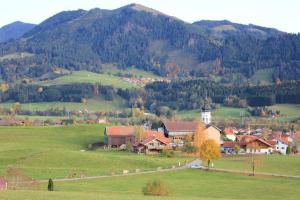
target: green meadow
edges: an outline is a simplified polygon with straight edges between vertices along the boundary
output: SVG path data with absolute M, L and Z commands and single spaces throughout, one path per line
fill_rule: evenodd
M 168 158 L 159 156 L 147 156 L 134 154 L 130 152 L 101 150 L 88 151 L 88 145 L 97 142 L 103 141 L 104 125 L 75 125 L 73 126 L 65 126 L 57 127 L 53 126 L 47 127 L 0 127 L 0 176 L 4 174 L 10 168 L 21 170 L 23 173 L 35 179 L 62 178 L 67 178 L 76 174 L 76 177 L 83 176 L 109 175 L 113 173 L 120 173 L 124 170 L 134 171 L 135 169 L 146 170 L 157 169 L 157 167 L 166 167 L 170 168 L 174 165 L 178 164 L 178 161 L 184 162 L 189 159 L 181 157 Z
M 291 120 L 300 118 L 300 105 L 298 104 L 276 104 L 272 106 L 267 107 L 274 111 L 279 110 L 281 114 L 279 117 L 275 118 L 276 120 L 283 121 L 291 121 Z M 247 110 L 247 108 L 237 108 L 231 107 L 221 106 L 212 112 L 212 114 L 213 118 L 217 120 L 226 118 L 229 119 L 237 119 L 241 118 L 241 115 L 246 116 L 250 116 L 250 114 Z M 177 118 L 182 119 L 192 119 L 199 118 L 201 112 L 200 108 L 195 110 L 188 110 L 178 111 L 176 114 Z M 259 117 L 252 117 L 255 118 L 259 119 Z
M 55 192 L 47 192 L 47 183 L 42 183 L 36 188 L 24 190 L 14 190 L 0 191 L 0 199 L 9 200 L 36 200 L 41 199 L 45 200 L 72 199 L 76 200 L 87 199 L 126 199 L 130 200 L 145 199 L 168 199 L 172 200 L 187 199 L 213 200 L 243 199 L 274 200 L 278 199 L 293 200 L 299 198 L 299 179 L 293 179 L 257 176 L 253 177 L 245 175 L 215 172 L 209 172 L 195 169 L 168 172 L 159 172 L 148 174 L 132 175 L 128 176 L 66 182 L 54 182 Z M 159 167 L 166 168 L 192 160 L 194 158 L 176 157 L 170 158 L 157 155 L 139 155 L 134 153 L 114 150 L 87 150 L 88 144 L 103 141 L 103 133 L 105 125 L 73 125 L 71 126 L 27 127 L 0 127 L 0 176 L 4 176 L 8 169 L 17 169 L 26 175 L 37 180 L 52 178 L 70 178 L 86 176 L 93 176 L 119 174 L 124 170 L 134 172 L 137 168 L 142 171 L 155 170 Z M 299 169 L 300 161 L 299 156 L 278 156 L 263 156 L 263 162 L 258 167 L 257 171 L 295 175 L 300 175 Z M 168 188 L 169 195 L 165 197 L 151 197 L 142 195 L 142 189 L 147 182 L 156 179 L 162 180 Z M 220 168 L 235 169 L 249 171 L 250 166 L 245 157 L 226 157 L 214 162 L 214 166 Z
M 195 169 L 196 170 L 186 170 L 174 172 L 160 173 L 108 178 L 96 180 L 65 182 L 54 182 L 55 191 L 51 192 L 46 191 L 47 183 L 41 184 L 37 190 L 26 190 L 14 191 L 10 190 L 0 192 L 0 199 L 18 200 L 16 199 L 31 200 L 43 199 L 45 200 L 72 199 L 76 200 L 87 199 L 91 200 L 102 199 L 109 199 L 113 200 L 122 199 L 126 200 L 153 199 L 176 200 L 184 199 L 197 200 L 227 200 L 231 199 L 240 200 L 283 200 L 295 200 L 299 198 L 299 180 L 282 178 L 260 177 L 254 177 L 234 174 L 213 172 L 208 172 Z M 169 192 L 168 196 L 159 197 L 145 196 L 142 193 L 142 189 L 149 180 L 154 180 L 159 179 L 164 182 Z
M 104 85 L 111 85 L 115 87 L 116 88 L 134 88 L 138 87 L 138 86 L 128 82 L 117 76 L 108 74 L 101 74 L 85 71 L 73 71 L 72 74 L 59 77 L 53 80 L 36 82 L 35 83 L 43 86 L 56 85 L 60 85 L 76 83 L 91 83 L 93 84 L 98 83 Z
M 111 101 L 108 101 L 101 97 L 94 98 L 88 99 L 86 104 L 81 103 L 77 102 L 48 102 L 26 103 L 22 103 L 21 105 L 21 109 L 25 110 L 38 111 L 42 111 L 52 109 L 63 109 L 65 108 L 70 111 L 88 110 L 91 111 L 112 111 L 119 110 L 123 109 L 127 107 L 127 101 L 117 96 Z M 0 103 L 0 108 L 10 108 L 12 107 L 14 103 Z

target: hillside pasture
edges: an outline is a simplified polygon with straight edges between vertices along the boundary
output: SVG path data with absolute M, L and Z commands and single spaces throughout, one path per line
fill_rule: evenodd
M 53 80 L 34 82 L 37 84 L 43 86 L 56 85 L 60 85 L 78 83 L 87 83 L 96 84 L 96 83 L 107 86 L 107 85 L 111 85 L 115 87 L 116 88 L 124 88 L 122 89 L 130 88 L 134 88 L 139 87 L 136 85 L 128 82 L 119 77 L 113 75 L 107 74 L 101 74 L 85 71 L 73 71 L 71 74 L 62 76 L 57 78 Z
M 116 95 L 112 101 L 108 101 L 101 97 L 94 98 L 88 99 L 86 104 L 81 103 L 77 102 L 48 102 L 26 103 L 22 103 L 21 105 L 21 109 L 25 110 L 38 111 L 43 111 L 51 109 L 64 109 L 64 108 L 70 111 L 88 110 L 91 111 L 112 111 L 119 110 L 123 109 L 127 107 L 127 104 L 125 100 L 117 96 Z M 12 107 L 14 103 L 0 103 L 0 108 L 10 108 Z
M 150 156 L 140 155 L 129 152 L 110 150 L 112 151 L 102 149 L 90 151 L 88 149 L 88 145 L 94 143 L 103 141 L 104 129 L 105 125 L 75 125 L 73 126 L 58 126 L 36 127 L 0 127 L 0 176 L 4 175 L 9 168 L 18 169 L 30 177 L 37 179 L 77 177 L 83 176 L 109 175 L 112 173 L 120 173 L 124 170 L 128 170 L 132 171 L 137 169 L 146 170 L 155 169 L 158 167 L 170 167 L 179 163 L 179 161 L 184 162 L 189 159 L 182 157 L 169 158 L 158 156 Z

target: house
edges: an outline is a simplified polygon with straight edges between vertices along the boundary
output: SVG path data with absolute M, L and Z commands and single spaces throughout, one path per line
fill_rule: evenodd
M 223 131 L 223 132 L 225 135 L 225 136 L 228 140 L 235 141 L 236 139 L 236 135 L 238 132 L 238 131 L 232 128 L 225 128 Z
M 107 118 L 97 118 L 96 121 L 96 123 L 101 124 L 103 124 L 107 122 L 106 119 Z
M 272 153 L 273 149 L 272 145 L 270 144 L 266 141 L 256 136 L 252 136 L 249 135 L 245 136 L 236 138 L 238 139 L 237 144 L 240 146 L 241 150 L 239 151 L 247 153 L 264 154 L 268 154 Z
M 8 187 L 8 183 L 5 179 L 0 177 L 0 190 L 6 190 Z
M 161 127 L 163 131 L 165 136 L 169 138 L 171 143 L 175 146 L 183 146 L 185 136 L 188 135 L 193 135 L 195 132 L 197 125 L 197 123 L 193 121 L 166 121 L 162 123 Z
M 285 142 L 285 141 L 278 139 L 277 141 L 276 139 L 275 150 L 275 151 L 279 152 L 281 154 L 286 155 L 286 151 L 288 147 L 288 143 Z
M 159 153 L 164 150 L 171 150 L 172 148 L 169 138 L 166 138 L 162 132 L 154 131 L 146 131 L 146 137 L 140 141 L 135 143 L 134 146 L 134 151 L 138 153 L 152 154 L 156 154 Z
M 194 135 L 197 127 L 197 122 L 193 121 L 166 121 L 162 123 L 161 128 L 163 132 L 166 137 L 170 138 L 170 141 L 173 146 L 177 146 L 179 147 L 183 146 L 184 142 L 184 138 L 188 135 Z M 217 144 L 221 144 L 221 130 L 216 127 L 212 125 L 206 125 L 205 128 L 206 138 L 209 139 L 213 139 Z
M 106 127 L 104 133 L 104 144 L 109 147 L 119 147 L 123 144 L 133 144 L 135 141 L 135 130 L 133 126 L 112 126 L 110 127 Z
M 221 148 L 222 152 L 227 153 L 234 153 L 235 151 L 235 147 L 238 146 L 238 143 L 234 141 L 224 141 L 224 142 Z

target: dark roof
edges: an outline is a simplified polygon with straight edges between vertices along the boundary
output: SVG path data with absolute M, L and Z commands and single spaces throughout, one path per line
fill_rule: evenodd
M 211 109 L 210 105 L 209 105 L 206 101 L 202 107 L 202 111 L 210 111 Z
M 197 122 L 191 121 L 165 121 L 167 122 L 163 122 L 163 123 L 168 131 L 172 131 L 185 132 L 183 131 L 193 132 L 195 131 L 197 126 Z

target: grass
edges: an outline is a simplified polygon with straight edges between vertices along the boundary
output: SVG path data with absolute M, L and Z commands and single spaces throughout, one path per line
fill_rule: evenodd
M 216 200 L 241 199 L 248 200 L 252 199 L 261 200 L 275 200 L 279 199 L 292 200 L 299 198 L 299 180 L 286 179 L 282 178 L 258 177 L 253 177 L 222 173 L 207 172 L 199 170 L 183 170 L 185 171 L 152 174 L 135 176 L 119 177 L 97 180 L 70 182 L 54 182 L 55 192 L 49 192 L 45 191 L 47 186 L 46 183 L 41 186 L 40 190 L 32 191 L 5 191 L 0 193 L 0 198 L 13 200 L 16 199 L 30 200 L 41 199 L 50 200 L 63 199 L 110 199 L 114 200 L 119 199 L 129 200 L 148 199 L 154 199 L 177 200 L 181 199 Z M 169 196 L 163 197 L 143 196 L 142 189 L 148 181 L 154 179 L 158 179 L 163 180 L 170 192 Z
M 31 57 L 35 55 L 30 53 L 24 52 L 20 52 L 22 53 L 15 53 L 4 55 L 0 57 L 0 61 L 2 61 L 8 59 L 20 59 L 28 57 Z
M 300 105 L 298 104 L 278 104 L 268 107 L 274 111 L 279 110 L 280 110 L 281 116 L 277 118 L 276 119 L 280 121 L 290 121 L 294 119 L 296 119 L 300 117 Z M 215 110 L 212 114 L 212 115 L 215 120 L 227 118 L 235 119 L 239 119 L 241 115 L 245 116 L 249 115 L 250 117 L 250 113 L 247 110 L 247 108 L 237 108 L 231 107 L 221 106 Z M 190 119 L 199 118 L 200 116 L 201 110 L 199 109 L 195 109 L 197 110 L 186 110 L 177 112 L 176 115 L 179 119 Z
M 87 149 L 88 144 L 103 141 L 103 134 L 105 125 L 75 125 L 77 126 L 47 127 L 0 127 L 0 176 L 3 175 L 8 168 L 13 168 L 20 169 L 27 175 L 36 179 L 46 179 L 50 177 L 55 178 L 64 178 L 68 177 L 72 174 L 89 176 L 98 175 L 109 175 L 113 172 L 116 173 L 125 170 L 146 169 L 144 170 L 155 169 L 158 167 L 170 167 L 177 164 L 179 161 L 183 162 L 187 159 L 181 157 L 169 158 L 158 156 L 152 156 L 138 155 L 130 152 L 110 151 L 101 150 L 93 151 L 80 151 Z
M 279 120 L 284 121 L 289 121 L 298 118 L 300 118 L 300 104 L 278 104 L 268 107 L 274 111 L 279 110 L 280 110 L 281 116 L 280 115 Z
M 61 109 L 65 108 L 68 110 L 76 111 L 80 110 L 84 110 L 86 109 L 90 111 L 110 111 L 124 109 L 126 106 L 126 101 L 121 98 L 117 96 L 116 96 L 113 101 L 107 101 L 105 100 L 101 97 L 89 99 L 87 104 L 84 104 L 76 102 L 50 102 L 28 103 L 22 103 L 21 105 L 21 109 L 26 110 L 38 111 L 42 111 L 50 109 L 54 109 L 56 108 Z M 0 103 L 0 107 L 5 108 L 11 108 L 14 103 Z
M 248 112 L 246 108 L 236 108 L 230 107 L 220 106 L 220 108 L 217 108 L 212 114 L 213 117 L 216 118 L 240 118 L 240 114 L 243 113 L 244 116 L 248 114 Z M 177 112 L 176 116 L 181 119 L 190 118 L 199 118 L 200 116 L 201 110 L 199 109 L 195 109 L 197 110 L 186 110 Z
M 115 87 L 116 88 L 124 88 L 122 89 L 130 88 L 134 88 L 138 87 L 138 86 L 128 82 L 119 77 L 113 75 L 105 74 L 99 74 L 91 72 L 85 71 L 75 71 L 71 73 L 73 74 L 62 76 L 53 80 L 47 81 L 40 81 L 35 83 L 43 86 L 56 85 L 70 84 L 77 83 L 91 83 L 93 84 L 98 83 L 104 85 L 111 85 Z
M 300 156 L 291 156 L 273 155 L 270 155 L 266 156 L 258 156 L 258 163 L 256 171 L 258 172 L 262 172 L 280 174 L 299 176 L 300 176 Z M 251 157 L 246 155 L 242 155 L 240 156 L 230 156 L 224 157 L 214 162 L 215 167 L 227 169 L 232 169 L 244 171 L 251 171 Z
M 274 71 L 274 69 L 270 68 L 268 69 L 263 69 L 257 70 L 253 76 L 252 76 L 250 80 L 254 83 L 257 83 L 259 81 L 263 84 L 271 84 L 273 80 L 272 79 L 272 75 Z

